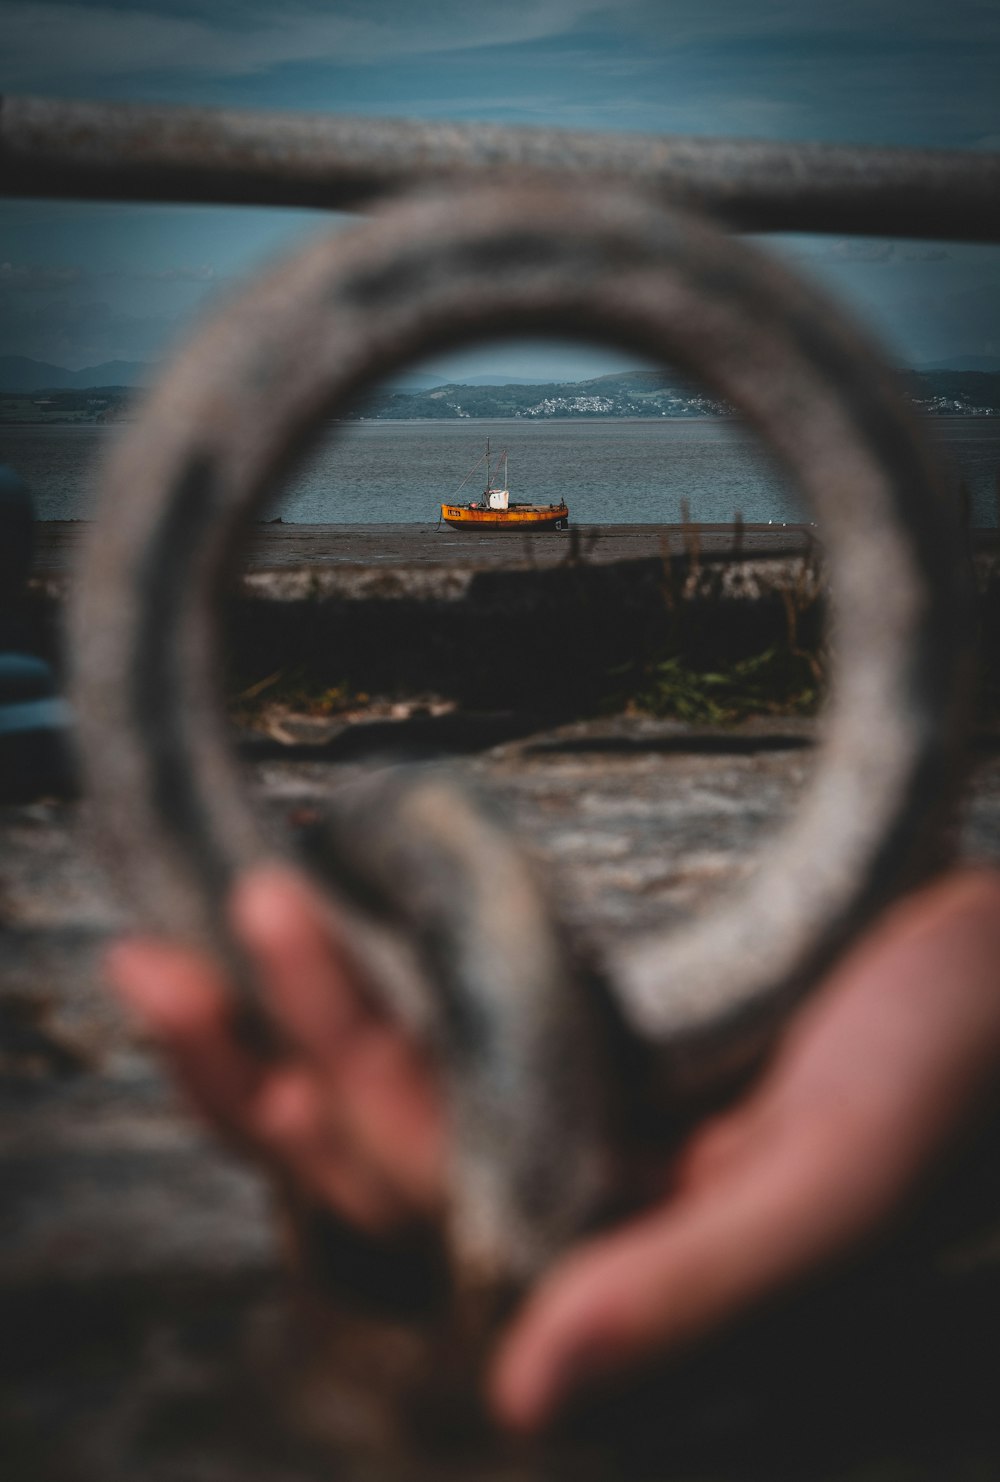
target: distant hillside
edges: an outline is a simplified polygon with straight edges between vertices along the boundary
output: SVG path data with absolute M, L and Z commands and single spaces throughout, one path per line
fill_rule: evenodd
M 377 394 L 359 413 L 365 417 L 411 419 L 510 418 L 538 420 L 587 417 L 680 417 L 728 415 L 732 410 L 725 403 L 670 376 L 666 371 L 650 370 L 603 376 L 580 382 L 494 385 L 449 384 L 427 390 L 409 393 L 391 388 Z M 1000 374 L 971 371 L 906 372 L 903 381 L 921 412 L 934 415 L 968 415 L 1000 413 Z
M 0 392 L 24 393 L 41 391 L 144 386 L 150 383 L 158 369 L 154 363 L 115 360 L 73 371 L 57 365 L 19 356 L 0 356 Z M 406 372 L 392 382 L 392 389 L 410 393 L 431 389 L 442 384 L 442 378 L 428 373 Z
M 729 410 L 724 404 L 702 392 L 682 387 L 665 372 L 653 370 L 603 376 L 579 382 L 510 383 L 505 385 L 475 384 L 449 384 L 425 391 L 409 394 L 394 390 L 376 394 L 362 410 L 361 415 L 375 418 L 430 419 L 479 417 L 540 419 L 586 417 L 723 415 Z
M 508 385 L 535 386 L 545 384 L 552 384 L 549 377 L 514 375 L 503 376 L 493 373 L 468 376 L 459 384 L 471 386 L 494 387 Z M 447 383 L 439 377 L 435 384 L 439 386 Z
M 681 418 L 730 415 L 733 410 L 717 398 L 684 384 L 665 371 L 647 370 L 598 377 L 579 382 L 425 386 L 393 383 L 381 389 L 353 414 L 366 419 L 434 420 L 471 418 L 541 420 L 584 418 L 648 417 Z M 37 362 L 8 357 L 0 360 L 0 420 L 7 422 L 107 421 L 129 416 L 135 391 L 118 378 L 125 368 L 140 372 L 144 367 L 130 362 L 112 362 L 73 373 Z M 904 372 L 903 384 L 920 413 L 944 416 L 1000 415 L 1000 373 L 973 371 Z M 3 373 L 14 374 L 18 365 L 39 367 L 49 378 L 47 385 L 14 390 L 3 384 Z M 52 372 L 74 377 L 74 385 L 52 385 Z
M 1000 373 L 994 372 L 945 370 L 928 372 L 907 372 L 904 378 L 913 398 L 921 411 L 934 415 L 967 415 L 1000 413 Z
M 64 424 L 101 423 L 120 420 L 129 417 L 135 389 L 120 386 L 68 388 L 42 388 L 31 391 L 0 391 L 0 424 Z
M 945 371 L 969 371 L 993 373 L 1000 373 L 1000 356 L 994 355 L 967 354 L 936 362 L 922 363 L 918 369 L 922 372 Z
M 18 356 L 0 356 L 0 391 L 16 392 L 64 388 L 70 386 L 72 373 L 64 368 Z
M 428 373 L 405 372 L 392 380 L 390 384 L 391 389 L 410 393 L 434 388 L 443 384 L 442 378 Z
M 83 389 L 95 387 L 130 386 L 145 385 L 155 368 L 148 363 L 116 360 L 74 371 L 56 365 L 19 356 L 0 356 L 0 392 L 28 392 L 44 390 Z
M 114 360 L 79 370 L 73 373 L 72 386 L 79 389 L 98 387 L 123 386 L 145 386 L 153 377 L 156 367 L 149 363 Z

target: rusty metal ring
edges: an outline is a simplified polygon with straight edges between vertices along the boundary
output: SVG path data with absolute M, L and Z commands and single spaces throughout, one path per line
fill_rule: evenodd
M 267 848 L 231 761 L 218 697 L 215 609 L 241 528 L 320 426 L 383 378 L 426 354 L 486 338 L 529 333 L 599 340 L 681 368 L 739 408 L 815 510 L 827 553 L 834 612 L 835 670 L 819 766 L 795 818 L 766 853 L 755 875 L 717 910 L 678 933 L 647 940 L 611 966 L 625 1012 L 646 1041 L 657 1043 L 677 1084 L 715 1074 L 770 1032 L 787 1004 L 901 882 L 930 833 L 952 769 L 968 666 L 963 657 L 970 602 L 957 519 L 890 373 L 873 347 L 836 309 L 774 262 L 701 220 L 654 205 L 635 191 L 507 187 L 435 192 L 396 201 L 363 226 L 312 244 L 237 297 L 177 355 L 106 468 L 97 529 L 81 575 L 74 622 L 78 698 L 89 788 L 120 876 L 155 925 L 188 932 L 210 924 L 232 875 Z

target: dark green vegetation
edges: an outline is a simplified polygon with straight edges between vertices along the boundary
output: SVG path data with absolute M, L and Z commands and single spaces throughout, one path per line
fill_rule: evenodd
M 0 393 L 0 423 L 60 424 L 75 423 L 99 423 L 116 420 L 127 413 L 134 393 L 131 389 L 118 386 L 107 386 L 82 389 Z
M 354 689 L 349 683 L 332 684 L 317 679 L 305 664 L 289 664 L 230 694 L 227 699 L 229 714 L 239 724 L 252 724 L 261 717 L 280 709 L 286 712 L 314 717 L 330 718 L 349 713 L 370 703 L 371 698 L 366 691 Z
M 231 613 L 231 706 L 234 717 L 245 723 L 280 712 L 330 718 L 371 704 L 429 696 L 465 711 L 528 711 L 570 718 L 637 711 L 699 723 L 730 724 L 752 714 L 809 714 L 822 695 L 826 667 L 822 631 L 822 586 L 813 554 L 788 560 L 741 598 L 726 591 L 727 562 L 701 557 L 693 525 L 683 553 L 607 564 L 568 561 L 557 568 L 478 571 L 462 603 L 420 599 L 238 601 Z
M 754 716 L 813 715 L 824 693 L 825 664 L 819 651 L 806 652 L 778 642 L 763 651 L 732 663 L 718 662 L 710 670 L 693 666 L 675 653 L 607 673 L 605 695 L 583 708 L 589 713 L 646 715 L 714 726 L 730 726 Z M 345 682 L 331 685 L 311 674 L 307 666 L 297 665 L 275 672 L 229 696 L 228 709 L 235 723 L 252 727 L 271 722 L 278 713 L 325 720 L 379 717 L 397 712 L 405 720 L 416 714 L 434 715 L 441 708 L 426 696 L 372 695 Z M 993 711 L 1000 707 L 1000 692 L 994 696 Z
M 924 373 L 906 372 L 904 382 L 910 394 L 922 412 L 933 415 L 963 415 L 996 414 L 1000 408 L 1000 373 L 937 371 Z
M 804 557 L 766 596 L 744 605 L 744 613 L 722 594 L 722 564 L 702 568 L 695 525 L 686 534 L 684 557 L 663 562 L 661 635 L 646 654 L 630 661 L 614 676 L 601 708 L 634 711 L 695 723 L 729 725 L 756 714 L 803 715 L 815 713 L 824 693 L 827 668 L 821 581 L 814 554 Z
M 630 676 L 630 687 L 609 696 L 608 706 L 696 723 L 730 725 L 754 715 L 813 715 L 821 698 L 826 669 L 818 652 L 797 649 L 778 642 L 763 651 L 732 663 L 721 663 L 708 670 L 690 666 L 677 653 L 648 664 Z
M 751 577 L 757 591 L 736 597 L 725 586 L 727 562 L 700 557 L 693 525 L 683 554 L 600 565 L 581 562 L 543 571 L 507 570 L 479 573 L 461 604 L 431 600 L 331 600 L 238 602 L 232 614 L 230 709 L 235 719 L 249 726 L 280 713 L 328 720 L 440 711 L 529 713 L 564 719 L 613 714 L 647 714 L 697 725 L 732 726 L 754 715 L 807 716 L 818 710 L 827 687 L 829 658 L 824 629 L 823 579 L 814 554 L 788 560 L 770 574 Z M 980 568 L 978 721 L 993 726 L 1000 718 L 1000 566 L 984 552 Z

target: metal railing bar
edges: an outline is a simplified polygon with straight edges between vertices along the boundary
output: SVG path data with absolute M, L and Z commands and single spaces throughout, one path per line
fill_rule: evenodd
M 435 180 L 494 182 L 515 174 L 556 177 L 564 184 L 582 181 L 630 183 L 669 203 L 701 207 L 740 231 L 890 236 L 973 242 L 1000 242 L 1000 153 L 928 150 L 718 138 L 616 134 L 464 123 L 64 100 L 7 95 L 0 100 L 0 194 L 8 196 L 308 207 L 332 210 L 355 210 L 404 187 Z

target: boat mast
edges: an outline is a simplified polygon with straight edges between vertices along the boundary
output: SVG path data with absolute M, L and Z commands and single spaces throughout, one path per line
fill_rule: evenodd
M 486 490 L 487 498 L 491 485 L 490 452 L 490 440 L 487 436 L 486 447 Z

